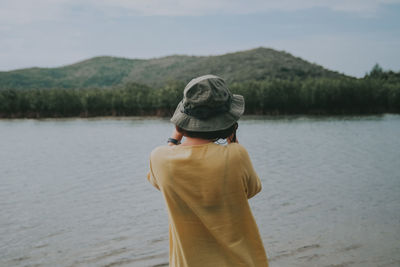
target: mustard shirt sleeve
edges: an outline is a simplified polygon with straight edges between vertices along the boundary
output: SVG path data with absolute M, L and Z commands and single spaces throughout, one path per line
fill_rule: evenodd
M 157 189 L 160 190 L 159 186 L 153 172 L 151 160 L 151 157 L 150 160 L 150 169 L 147 175 L 147 178 L 150 183 Z
M 256 172 L 255 171 L 247 151 L 243 146 L 239 145 L 240 147 L 240 152 L 242 159 L 242 164 L 244 168 L 245 174 L 245 182 L 247 197 L 249 199 L 251 198 L 261 191 L 262 187 L 261 182 Z

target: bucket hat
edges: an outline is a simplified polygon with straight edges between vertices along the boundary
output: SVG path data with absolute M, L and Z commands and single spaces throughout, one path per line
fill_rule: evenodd
M 206 75 L 191 80 L 186 86 L 183 93 L 183 99 L 178 105 L 171 119 L 174 124 L 183 129 L 189 131 L 206 132 L 223 130 L 228 128 L 236 122 L 244 112 L 244 98 L 240 95 L 232 94 L 226 85 L 223 79 L 214 75 Z

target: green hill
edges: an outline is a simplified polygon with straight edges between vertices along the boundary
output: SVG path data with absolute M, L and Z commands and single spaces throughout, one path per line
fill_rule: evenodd
M 53 68 L 31 68 L 4 72 L 0 72 L 0 89 L 24 89 L 73 88 L 77 89 L 90 88 L 104 88 L 133 82 L 148 85 L 152 87 L 161 87 L 167 82 L 172 80 L 186 82 L 197 76 L 211 73 L 221 76 L 229 83 L 251 81 L 260 81 L 272 78 L 277 78 L 285 80 L 301 79 L 310 77 L 317 78 L 325 77 L 329 78 L 344 77 L 344 75 L 326 69 L 318 65 L 310 63 L 300 58 L 295 57 L 288 53 L 267 48 L 258 48 L 250 50 L 216 56 L 192 56 L 176 55 L 145 60 L 110 57 L 97 57 L 63 67 Z

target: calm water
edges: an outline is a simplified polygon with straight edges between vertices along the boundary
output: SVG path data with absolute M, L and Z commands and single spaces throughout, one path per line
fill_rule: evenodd
M 164 144 L 172 128 L 167 120 L 149 119 L 73 119 L 69 120 L 0 120 L 0 266 L 168 266 L 168 232 L 167 217 L 162 197 L 146 180 L 149 153 L 157 145 Z M 250 201 L 272 266 L 342 266 L 400 266 L 400 116 L 394 115 L 365 117 L 312 117 L 246 118 L 241 121 L 238 134 L 240 142 L 247 147 L 256 169 L 263 182 L 263 191 Z

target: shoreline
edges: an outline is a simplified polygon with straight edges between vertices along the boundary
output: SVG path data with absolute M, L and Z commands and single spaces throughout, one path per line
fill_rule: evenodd
M 271 120 L 286 118 L 292 119 L 303 118 L 330 118 L 328 117 L 337 118 L 372 117 L 376 117 L 393 116 L 400 115 L 400 113 L 387 112 L 385 113 L 362 113 L 334 114 L 309 114 L 305 113 L 299 114 L 274 114 L 276 115 L 268 114 L 248 114 L 242 115 L 241 120 L 248 120 L 269 119 L 273 119 Z M 81 120 L 89 120 L 87 121 L 96 120 L 133 120 L 137 121 L 146 120 L 168 120 L 172 117 L 168 116 L 146 115 L 120 116 L 114 116 L 82 116 L 60 117 L 0 117 L 0 121 L 24 120 L 45 121 L 58 121 Z

